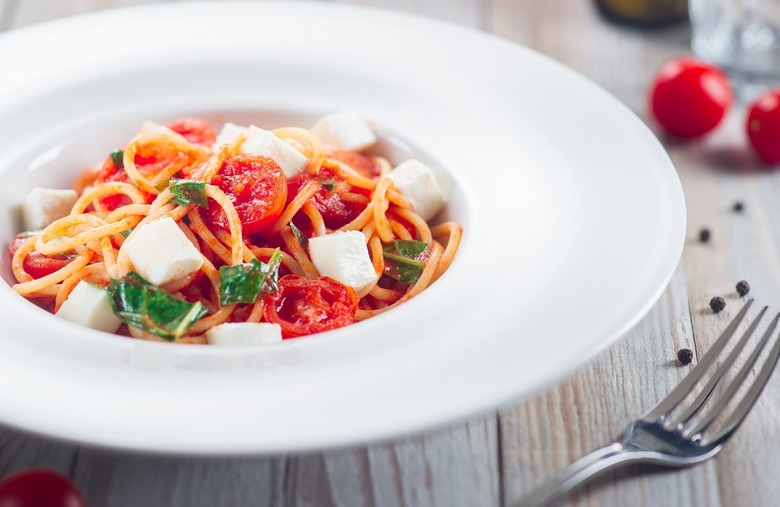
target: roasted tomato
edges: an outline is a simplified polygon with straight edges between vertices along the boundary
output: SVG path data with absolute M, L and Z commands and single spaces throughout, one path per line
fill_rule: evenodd
M 272 159 L 263 155 L 243 154 L 225 160 L 218 172 L 210 183 L 223 190 L 235 207 L 242 224 L 244 234 L 252 234 L 260 232 L 275 222 L 284 210 L 287 198 L 287 180 L 280 166 Z M 229 229 L 226 215 L 220 206 L 210 198 L 208 214 L 213 224 L 225 230 Z
M 36 251 L 33 251 L 28 254 L 23 263 L 23 267 L 26 272 L 35 279 L 51 274 L 66 266 L 71 261 L 68 257 L 63 255 L 51 256 L 44 255 Z M 15 236 L 10 245 L 10 251 L 12 257 L 23 243 L 29 239 L 29 235 L 20 234 Z
M 173 121 L 166 126 L 172 130 L 180 134 L 191 143 L 204 146 L 211 146 L 215 141 L 217 136 L 212 126 L 206 120 L 196 117 L 184 117 Z
M 281 324 L 283 338 L 288 338 L 308 335 L 342 327 L 353 323 L 359 300 L 357 293 L 351 287 L 345 286 L 327 277 L 312 280 L 296 275 L 285 275 L 278 281 L 278 291 L 266 297 L 264 309 L 265 321 Z
M 721 70 L 707 63 L 688 57 L 680 57 L 665 63 L 658 71 L 650 91 L 650 106 L 653 116 L 668 133 L 681 138 L 693 138 L 701 136 L 714 129 L 720 122 L 730 107 L 733 99 L 733 94 L 727 77 Z

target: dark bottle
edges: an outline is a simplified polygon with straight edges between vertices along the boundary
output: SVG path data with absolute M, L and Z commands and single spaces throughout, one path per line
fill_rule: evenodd
M 593 0 L 599 11 L 607 19 L 617 23 L 645 27 L 662 27 L 684 22 L 688 20 L 688 0 Z

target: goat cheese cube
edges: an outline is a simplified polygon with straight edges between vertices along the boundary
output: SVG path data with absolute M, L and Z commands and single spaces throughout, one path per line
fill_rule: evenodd
M 202 255 L 194 246 L 172 218 L 166 217 L 141 226 L 123 245 L 126 252 L 136 271 L 145 279 L 155 285 L 163 285 L 174 280 L 178 280 L 199 269 L 203 263 Z
M 377 143 L 377 138 L 370 126 L 359 114 L 350 112 L 341 112 L 328 115 L 320 119 L 312 128 L 312 132 L 320 138 L 323 143 L 337 150 L 362 151 Z
M 206 337 L 209 344 L 225 346 L 240 346 L 263 345 L 283 342 L 280 324 L 268 323 L 237 322 L 239 323 L 224 323 L 213 327 L 206 332 Z
M 114 314 L 109 295 L 106 290 L 92 285 L 82 280 L 74 288 L 56 313 L 57 316 L 71 322 L 105 332 L 114 333 L 122 324 L 118 317 Z
M 378 279 L 377 275 L 370 258 L 364 234 L 359 231 L 346 231 L 328 234 L 309 239 L 309 251 L 313 264 L 321 276 L 327 276 L 345 285 L 353 287 L 356 291 L 360 291 Z
M 32 190 L 23 201 L 22 206 L 22 219 L 26 230 L 34 230 L 44 228 L 56 220 L 67 216 L 78 199 L 77 193 L 71 189 L 59 189 L 43 188 L 37 187 Z
M 216 152 L 223 146 L 235 142 L 241 134 L 248 135 L 248 128 L 234 124 L 234 123 L 227 122 L 223 126 L 211 148 Z
M 272 159 L 280 166 L 287 177 L 291 177 L 303 171 L 308 164 L 308 158 L 301 153 L 295 148 L 283 140 L 278 137 L 272 132 L 253 125 L 249 127 L 247 137 L 241 148 L 242 153 L 258 154 L 267 156 Z
M 437 214 L 446 203 L 446 199 L 438 184 L 434 172 L 427 166 L 416 160 L 410 159 L 400 164 L 387 174 L 395 185 L 412 204 L 416 213 L 427 221 Z

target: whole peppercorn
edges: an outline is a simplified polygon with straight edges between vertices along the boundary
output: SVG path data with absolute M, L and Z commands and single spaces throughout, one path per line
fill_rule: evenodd
M 721 297 L 716 296 L 711 299 L 709 303 L 710 308 L 716 313 L 717 313 L 724 309 L 726 305 L 725 300 Z
M 737 213 L 741 213 L 744 209 L 744 203 L 740 201 L 736 201 L 733 205 L 732 210 Z
M 702 228 L 699 232 L 699 240 L 703 243 L 705 243 L 709 241 L 711 234 L 709 229 L 707 228 Z
M 744 297 L 744 296 L 748 294 L 750 290 L 750 286 L 748 282 L 744 280 L 740 280 L 736 285 L 736 290 L 740 296 Z
M 681 364 L 686 365 L 691 363 L 694 355 L 691 349 L 683 348 L 678 351 L 677 356 L 678 359 Z

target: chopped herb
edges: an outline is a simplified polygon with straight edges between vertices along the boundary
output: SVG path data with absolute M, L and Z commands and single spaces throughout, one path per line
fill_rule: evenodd
M 114 312 L 122 322 L 170 341 L 176 340 L 185 334 L 193 324 L 208 311 L 200 302 L 192 303 L 176 298 L 166 291 L 150 283 L 134 272 L 129 272 L 122 280 L 112 279 L 108 287 Z
M 423 271 L 428 257 L 428 244 L 423 242 L 414 240 L 396 240 L 390 245 L 386 246 L 383 250 L 385 262 L 384 274 L 395 280 L 407 284 L 413 284 L 417 282 Z
M 725 300 L 721 297 L 714 297 L 710 300 L 709 305 L 713 312 L 717 313 L 723 310 L 726 305 Z
M 743 297 L 748 294 L 750 290 L 750 286 L 748 282 L 744 280 L 740 280 L 736 285 L 736 289 L 739 295 Z
M 686 365 L 691 363 L 694 355 L 691 349 L 683 348 L 678 351 L 677 356 L 679 361 L 682 365 Z
M 124 237 L 126 238 L 131 234 L 132 230 L 133 229 L 127 229 L 119 232 Z
M 204 209 L 208 209 L 208 200 L 206 196 L 205 181 L 179 179 L 171 178 L 168 185 L 174 197 L 171 202 L 180 205 L 186 205 L 192 203 Z
M 123 154 L 123 150 L 119 149 L 113 151 L 110 155 L 112 162 L 114 166 L 120 169 L 124 169 Z
M 240 303 L 252 303 L 268 295 L 277 291 L 278 270 L 282 257 L 281 252 L 277 249 L 266 264 L 253 258 L 249 263 L 232 266 L 224 266 L 220 268 L 220 304 L 225 305 Z
M 328 192 L 334 191 L 333 190 L 335 186 L 335 182 L 332 180 L 329 180 L 321 182 L 322 186 L 326 188 Z
M 293 224 L 295 223 L 290 222 L 290 227 L 295 238 L 298 243 L 306 250 L 308 250 L 308 238 L 304 235 L 302 231 Z

